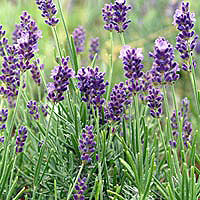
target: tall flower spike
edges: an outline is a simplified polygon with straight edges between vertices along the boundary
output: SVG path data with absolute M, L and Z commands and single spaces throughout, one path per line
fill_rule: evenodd
M 174 19 L 173 23 L 177 28 L 180 32 L 177 37 L 176 40 L 176 49 L 178 50 L 183 61 L 182 65 L 182 69 L 186 71 L 191 71 L 192 64 L 196 69 L 196 62 L 193 60 L 191 63 L 190 60 L 190 55 L 192 58 L 193 54 L 193 51 L 195 47 L 196 42 L 198 38 L 198 35 L 195 35 L 195 31 L 193 30 L 196 19 L 195 18 L 195 14 L 191 12 L 190 11 L 190 6 L 189 2 L 182 2 L 181 7 L 181 9 L 177 9 L 174 15 Z
M 27 105 L 28 110 L 29 108 L 29 113 L 32 115 L 35 120 L 38 120 L 40 116 L 39 114 L 39 110 L 37 104 L 37 102 L 32 100 L 30 100 Z
M 30 71 L 32 75 L 32 78 L 37 85 L 40 86 L 41 82 L 41 76 L 40 71 L 41 70 L 45 69 L 44 68 L 44 64 L 41 64 L 40 66 L 40 60 L 38 59 L 36 59 L 33 63 Z M 40 70 L 39 69 L 40 67 Z
M 160 90 L 161 89 L 153 88 L 149 90 L 149 94 L 146 98 L 147 103 L 148 102 L 147 106 L 148 105 L 150 109 L 150 113 L 152 117 L 156 118 L 160 118 L 162 113 L 162 107 L 163 95 Z
M 90 53 L 89 57 L 91 61 L 94 59 L 95 54 L 97 54 L 97 57 L 96 57 L 98 60 L 98 54 L 100 50 L 99 49 L 99 38 L 98 37 L 96 38 L 91 39 L 89 53 L 90 51 Z
M 5 49 L 7 45 L 8 41 L 9 40 L 5 37 L 6 31 L 4 30 L 3 29 L 2 25 L 0 25 L 0 56 L 3 56 L 1 57 L 5 56 Z
M 156 83 L 157 84 L 161 84 L 172 83 L 179 79 L 179 74 L 176 73 L 179 71 L 179 67 L 177 63 L 175 62 L 174 61 L 174 49 L 172 45 L 163 37 L 159 37 L 155 42 L 154 51 L 149 53 L 150 57 L 153 57 L 154 59 L 153 65 L 151 70 L 152 76 L 152 82 Z
M 27 134 L 28 132 L 26 127 L 23 126 L 22 125 L 18 131 L 18 134 L 16 138 L 16 153 L 22 152 L 24 147 L 24 145 L 28 135 Z
M 129 98 L 131 95 L 128 89 L 127 85 L 126 85 L 122 82 L 120 83 L 115 85 L 110 95 L 110 100 L 108 103 L 108 105 L 105 111 L 106 117 L 106 119 L 110 119 L 114 121 L 121 121 L 124 116 L 125 118 L 125 111 L 127 107 L 131 102 L 130 98 Z
M 87 126 L 87 124 L 82 135 L 82 139 L 79 140 L 79 148 L 81 152 L 81 158 L 83 162 L 90 162 L 92 161 L 92 157 L 91 157 L 94 152 L 95 152 L 96 142 L 94 140 L 94 135 L 92 131 L 93 131 L 93 126 Z
M 112 31 L 114 29 L 113 18 L 113 8 L 112 4 L 105 4 L 103 10 L 102 8 L 102 12 L 103 20 L 104 20 L 106 24 L 104 25 L 104 29 L 110 31 Z
M 76 194 L 74 194 L 74 200 L 84 200 L 85 199 L 84 192 L 87 188 L 86 183 L 85 185 L 86 179 L 86 177 L 82 178 L 84 179 L 80 179 L 79 177 L 78 182 L 75 186 L 76 192 Z
M 76 50 L 77 53 L 80 53 L 84 51 L 85 45 L 85 31 L 83 27 L 81 26 L 80 26 L 74 30 L 73 33 L 73 37 Z
M 0 112 L 0 131 L 4 129 L 6 129 L 6 124 L 5 124 L 7 120 L 8 116 L 8 109 L 1 109 Z
M 55 16 L 57 12 L 57 10 L 55 4 L 54 5 L 53 0 L 36 0 L 36 5 L 37 3 L 38 7 L 42 12 L 42 17 L 46 18 L 45 23 L 49 25 L 50 26 L 54 26 L 58 24 L 59 23 L 59 19 L 55 17 Z
M 103 97 L 106 91 L 106 87 L 108 86 L 108 81 L 104 82 L 104 79 L 105 73 L 101 72 L 99 72 L 99 68 L 97 66 L 94 70 L 92 67 L 86 67 L 88 68 L 83 68 L 79 69 L 77 77 L 78 81 L 78 87 L 82 93 L 83 95 L 82 100 L 88 104 L 88 108 L 90 109 L 90 106 L 93 105 L 95 110 L 97 108 L 101 111 L 102 106 L 105 101 L 105 100 Z
M 49 84 L 47 85 L 48 91 L 48 95 L 47 99 L 50 100 L 51 100 L 54 102 L 58 102 L 63 100 L 64 98 L 63 94 L 68 88 L 69 83 L 69 79 L 73 77 L 74 75 L 74 71 L 70 68 L 68 67 L 69 57 L 65 57 L 67 58 L 62 58 L 62 65 L 54 67 L 54 68 L 51 73 L 51 78 L 53 78 L 54 82 L 47 83 Z
M 141 77 L 144 73 L 141 71 L 144 67 L 142 63 L 141 63 L 144 58 L 143 54 L 142 53 L 142 49 L 140 48 L 132 48 L 129 46 L 124 46 L 120 52 L 120 59 L 122 59 L 124 65 L 125 75 L 128 79 L 137 79 Z

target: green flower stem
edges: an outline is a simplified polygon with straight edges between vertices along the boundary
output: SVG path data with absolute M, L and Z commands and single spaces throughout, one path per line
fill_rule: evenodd
M 73 58 L 72 48 L 68 32 L 68 28 L 66 23 L 65 20 L 63 13 L 61 4 L 60 0 L 57 0 L 58 6 L 60 12 L 61 18 L 64 28 L 66 35 L 67 44 L 69 51 L 70 59 L 74 69 L 75 69 L 75 64 Z
M 78 181 L 78 179 L 80 176 L 84 166 L 84 164 L 83 162 L 80 168 L 77 176 L 74 183 L 67 196 L 67 200 L 69 200 L 74 189 L 74 188 Z
M 110 32 L 110 37 L 111 47 L 110 62 L 110 71 L 109 75 L 110 73 L 109 80 L 109 84 L 106 97 L 106 102 L 108 102 L 111 90 L 112 79 L 113 75 L 113 32 Z
M 160 132 L 160 134 L 163 144 L 165 150 L 166 158 L 167 156 L 167 150 L 165 142 L 165 140 L 161 126 L 161 121 L 162 120 L 158 119 L 158 124 Z
M 23 79 L 22 78 L 22 74 L 20 71 L 20 84 L 17 98 L 16 102 L 16 106 L 15 106 L 13 114 L 11 120 L 10 126 L 8 130 L 9 137 L 10 135 L 11 137 L 13 127 L 14 125 L 16 115 L 18 107 L 19 107 L 19 103 L 22 91 Z
M 56 29 L 56 28 L 54 25 L 52 28 L 52 33 L 53 31 L 54 38 L 56 42 L 57 49 L 59 53 L 60 58 L 62 58 L 62 55 L 60 46 L 58 36 Z
M 120 37 L 122 45 L 125 46 L 126 42 L 125 44 L 125 41 L 123 33 L 124 32 L 120 33 Z

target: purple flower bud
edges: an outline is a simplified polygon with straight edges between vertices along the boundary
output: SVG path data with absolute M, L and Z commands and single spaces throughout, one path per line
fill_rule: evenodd
M 80 179 L 79 177 L 78 182 L 75 186 L 76 192 L 76 194 L 74 194 L 74 200 L 84 200 L 85 198 L 84 193 L 87 188 L 86 183 L 85 185 L 86 180 L 85 176 L 83 179 Z
M 97 54 L 97 57 L 95 58 L 98 58 L 98 54 L 100 50 L 99 49 L 99 38 L 98 37 L 96 38 L 91 39 L 89 53 L 90 51 L 90 53 L 89 57 L 91 61 L 94 59 L 95 54 Z
M 40 117 L 38 108 L 37 103 L 36 101 L 30 100 L 27 105 L 28 110 L 29 108 L 29 113 L 32 115 L 35 120 L 38 120 L 39 118 Z
M 22 152 L 23 150 L 24 145 L 27 138 L 27 134 L 28 132 L 26 127 L 23 126 L 22 125 L 18 131 L 18 135 L 16 139 L 16 153 Z
M 83 52 L 84 51 L 85 39 L 85 31 L 83 27 L 81 26 L 80 26 L 74 30 L 73 33 L 73 37 L 76 50 L 77 53 Z

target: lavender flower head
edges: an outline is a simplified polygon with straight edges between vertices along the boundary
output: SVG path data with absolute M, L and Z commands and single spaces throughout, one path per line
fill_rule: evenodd
M 0 112 L 0 131 L 4 129 L 6 129 L 6 124 L 5 124 L 7 120 L 8 116 L 8 109 L 1 109 Z
M 18 134 L 16 138 L 16 153 L 22 152 L 24 147 L 25 142 L 27 138 L 27 134 L 28 132 L 26 127 L 25 126 L 21 126 L 19 130 L 18 129 Z
M 153 57 L 154 60 L 153 65 L 151 70 L 152 76 L 152 81 L 155 83 L 160 84 L 173 83 L 177 80 L 179 79 L 179 74 L 176 73 L 179 71 L 179 67 L 177 63 L 175 62 L 174 61 L 174 49 L 172 45 L 163 37 L 159 37 L 155 42 L 154 51 L 149 53 L 150 57 Z
M 29 113 L 32 115 L 35 120 L 38 120 L 40 116 L 39 114 L 39 110 L 37 104 L 37 102 L 32 100 L 30 100 L 27 105 L 28 110 L 29 108 Z
M 83 27 L 81 26 L 80 26 L 74 30 L 73 33 L 73 37 L 76 50 L 77 53 L 80 53 L 84 51 L 85 41 L 85 31 Z
M 120 54 L 119 58 L 122 59 L 124 65 L 125 75 L 128 79 L 137 79 L 143 76 L 144 73 L 141 71 L 144 67 L 142 63 L 141 62 L 143 61 L 144 57 L 142 53 L 142 49 L 140 48 L 132 48 L 129 46 L 124 46 L 120 52 Z
M 91 39 L 89 53 L 90 51 L 90 53 L 89 57 L 92 62 L 96 53 L 97 55 L 97 57 L 96 57 L 98 60 L 98 54 L 100 50 L 99 49 L 99 38 L 98 37 L 96 38 Z
M 110 119 L 114 121 L 121 121 L 124 116 L 125 118 L 125 112 L 127 108 L 127 107 L 131 102 L 131 100 L 129 98 L 131 95 L 128 89 L 127 85 L 126 85 L 122 82 L 120 83 L 115 85 L 110 95 L 110 100 L 108 103 L 108 105 L 105 111 L 106 117 L 106 119 Z
M 150 113 L 152 117 L 156 118 L 160 118 L 162 114 L 162 109 L 163 99 L 163 95 L 160 90 L 161 89 L 154 88 L 154 87 L 149 90 L 149 94 L 146 98 L 147 104 L 148 105 L 150 109 Z
M 94 140 L 94 135 L 92 131 L 93 131 L 93 126 L 87 126 L 87 124 L 82 135 L 82 139 L 79 140 L 79 148 L 81 152 L 81 158 L 83 162 L 90 162 L 92 161 L 92 157 L 91 157 L 92 155 L 95 151 L 96 142 Z
M 4 139 L 5 140 L 3 135 L 2 137 L 1 135 L 0 139 L 0 143 L 4 143 Z
M 57 12 L 57 10 L 55 4 L 54 5 L 53 0 L 36 0 L 36 5 L 37 3 L 38 7 L 42 12 L 42 17 L 46 18 L 45 23 L 49 25 L 50 26 L 55 26 L 59 23 L 59 19 L 55 17 L 55 16 Z
M 69 79 L 73 77 L 74 75 L 74 71 L 70 68 L 68 67 L 69 57 L 65 57 L 67 58 L 62 58 L 62 65 L 54 67 L 51 74 L 51 78 L 53 78 L 54 82 L 50 82 L 47 86 L 48 90 L 48 95 L 47 99 L 50 100 L 52 100 L 54 102 L 58 102 L 63 100 L 64 98 L 63 94 L 68 88 L 69 83 Z
M 5 37 L 6 31 L 4 30 L 3 29 L 2 25 L 0 25 L 0 56 L 5 56 L 5 49 L 7 45 L 8 41 L 9 40 Z
M 198 38 L 198 35 L 195 35 L 195 31 L 193 30 L 196 19 L 195 18 L 195 14 L 191 12 L 190 11 L 190 6 L 189 2 L 183 3 L 185 2 L 182 2 L 181 7 L 181 9 L 177 9 L 174 15 L 174 19 L 173 23 L 177 28 L 180 32 L 177 37 L 176 40 L 176 49 L 180 52 L 180 56 L 183 60 L 182 67 L 183 70 L 187 71 L 191 71 L 192 67 L 193 64 L 194 68 L 196 67 L 196 62 L 193 60 L 191 64 L 190 60 L 190 56 L 192 57 L 196 42 Z
M 128 7 L 126 4 L 126 0 L 116 0 L 114 4 L 105 4 L 104 9 L 103 7 L 102 12 L 103 20 L 104 20 L 106 24 L 104 26 L 105 30 L 109 30 L 110 31 L 114 30 L 119 33 L 123 32 L 128 28 L 128 24 L 132 21 L 127 19 L 127 12 L 132 9 L 131 8 L 130 4 Z
M 79 177 L 78 182 L 75 186 L 76 192 L 76 194 L 74 194 L 74 200 L 84 200 L 85 199 L 84 194 L 84 192 L 87 188 L 86 183 L 85 185 L 86 180 L 85 176 L 83 179 L 80 179 Z
M 33 63 L 30 71 L 32 76 L 32 78 L 37 85 L 40 86 L 41 82 L 41 77 L 40 70 L 43 70 L 44 68 L 44 64 L 41 64 L 40 66 L 40 60 L 38 59 L 36 59 Z
M 92 67 L 86 67 L 88 68 L 83 68 L 79 69 L 77 77 L 78 81 L 78 87 L 82 93 L 83 95 L 82 100 L 88 104 L 88 107 L 89 109 L 92 104 L 94 107 L 94 109 L 98 108 L 99 110 L 100 111 L 105 101 L 104 97 L 103 99 L 103 94 L 105 94 L 106 90 L 107 85 L 108 87 L 108 82 L 104 82 L 104 79 L 105 73 L 101 72 L 99 72 L 99 68 L 97 66 L 94 70 Z
M 48 115 L 48 110 L 47 112 L 48 108 L 48 105 L 47 104 L 45 105 L 41 105 L 41 110 L 45 117 Z

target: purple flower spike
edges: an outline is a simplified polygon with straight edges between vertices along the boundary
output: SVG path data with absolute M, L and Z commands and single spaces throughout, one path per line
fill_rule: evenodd
M 4 136 L 1 136 L 0 139 L 0 143 L 4 143 Z
M 40 71 L 41 70 L 45 69 L 44 68 L 44 64 L 41 64 L 40 66 L 40 60 L 38 59 L 36 59 L 33 63 L 30 71 L 32 75 L 32 77 L 35 83 L 39 86 L 40 86 L 41 82 L 41 78 Z M 39 69 L 40 67 L 40 70 Z
M 127 107 L 131 102 L 131 100 L 129 100 L 129 98 L 131 95 L 128 89 L 127 85 L 126 85 L 122 82 L 120 83 L 115 85 L 110 95 L 110 100 L 108 103 L 108 105 L 105 111 L 107 120 L 108 119 L 112 119 L 114 121 L 121 121 L 124 116 L 125 118 L 125 111 Z
M 29 113 L 32 115 L 35 120 L 38 120 L 39 118 L 40 117 L 38 108 L 37 103 L 37 102 L 32 100 L 28 102 L 27 107 L 29 109 Z
M 174 19 L 173 23 L 177 28 L 180 32 L 177 37 L 176 40 L 176 49 L 178 50 L 183 61 L 182 65 L 182 69 L 186 71 L 191 71 L 192 67 L 193 64 L 194 68 L 196 67 L 196 62 L 193 60 L 191 64 L 190 59 L 190 55 L 192 58 L 193 54 L 193 51 L 195 47 L 196 42 L 198 38 L 198 35 L 196 35 L 194 30 L 193 30 L 195 23 L 196 19 L 195 18 L 195 14 L 191 12 L 190 11 L 190 6 L 189 2 L 182 2 L 182 4 L 181 9 L 177 9 L 174 15 Z
M 81 26 L 80 26 L 74 30 L 73 33 L 73 37 L 76 50 L 77 53 L 80 53 L 84 51 L 85 39 L 85 31 L 83 27 Z
M 6 129 L 6 124 L 5 124 L 7 120 L 8 116 L 8 109 L 1 109 L 0 112 L 0 131 L 4 129 Z
M 87 188 L 86 183 L 85 185 L 86 179 L 86 177 L 82 178 L 84 179 L 80 179 L 79 177 L 78 182 L 75 186 L 76 192 L 76 194 L 74 194 L 74 200 L 85 200 L 84 192 Z
M 83 94 L 82 100 L 88 104 L 88 108 L 90 109 L 90 106 L 93 105 L 95 110 L 96 110 L 97 107 L 100 113 L 103 103 L 104 105 L 105 100 L 103 97 L 106 91 L 106 87 L 108 86 L 108 82 L 104 82 L 104 79 L 105 73 L 101 72 L 99 72 L 99 68 L 97 66 L 94 70 L 92 67 L 86 67 L 88 68 L 83 68 L 79 69 L 77 77 L 78 81 L 78 87 Z
M 93 126 L 86 126 L 82 135 L 82 139 L 79 140 L 79 148 L 81 152 L 81 158 L 83 162 L 88 162 L 92 161 L 91 155 L 94 151 L 95 153 L 96 142 L 94 140 L 94 135 L 92 131 L 93 131 Z
M 98 54 L 100 50 L 99 49 L 99 38 L 98 37 L 96 38 L 91 39 L 89 53 L 90 51 L 90 53 L 89 57 L 91 61 L 94 59 L 95 54 L 97 54 L 96 60 L 97 58 L 98 60 Z
M 161 89 L 153 88 L 149 90 L 149 94 L 146 98 L 147 104 L 148 105 L 150 109 L 150 113 L 152 117 L 156 118 L 160 118 L 162 114 L 162 109 L 163 99 L 163 95 L 160 90 Z
M 47 104 L 45 105 L 41 105 L 41 110 L 45 117 L 48 115 L 48 110 L 47 112 L 48 108 L 48 105 Z
M 122 59 L 124 65 L 125 75 L 128 79 L 137 79 L 143 76 L 144 73 L 141 71 L 143 68 L 144 67 L 142 63 L 141 63 L 144 57 L 142 53 L 142 49 L 140 48 L 132 48 L 129 46 L 124 46 L 120 52 L 120 59 Z
M 131 11 L 131 6 L 126 6 L 126 0 L 116 0 L 114 4 L 105 4 L 103 10 L 102 8 L 102 12 L 103 20 L 104 20 L 106 24 L 104 26 L 105 30 L 111 31 L 114 30 L 119 33 L 123 32 L 128 28 L 128 24 L 132 21 L 127 19 L 127 13 L 130 9 Z
M 48 90 L 48 95 L 47 99 L 50 100 L 51 100 L 54 102 L 58 102 L 63 100 L 64 98 L 63 94 L 68 88 L 69 83 L 69 79 L 73 77 L 74 75 L 74 71 L 70 68 L 68 67 L 69 57 L 65 57 L 67 58 L 62 58 L 62 65 L 58 66 L 55 66 L 51 73 L 51 78 L 53 78 L 54 82 L 50 82 L 47 86 Z
M 46 18 L 45 23 L 49 25 L 50 26 L 55 26 L 59 23 L 59 19 L 55 17 L 55 16 L 57 12 L 57 10 L 55 4 L 54 5 L 53 0 L 36 0 L 36 5 L 37 3 L 38 7 L 42 12 L 42 17 Z
M 5 29 L 4 31 L 2 25 L 0 25 L 0 56 L 3 56 L 1 57 L 5 56 L 5 49 L 7 46 L 8 40 L 5 36 L 6 32 Z
M 153 53 L 149 52 L 150 57 L 153 57 L 154 60 L 153 65 L 151 70 L 152 78 L 152 82 L 158 84 L 174 83 L 175 81 L 179 79 L 179 74 L 176 73 L 179 71 L 179 67 L 177 63 L 175 62 L 174 61 L 174 49 L 172 45 L 163 37 L 159 37 L 155 42 L 154 51 Z
M 24 145 L 28 135 L 27 134 L 28 132 L 26 127 L 23 126 L 22 125 L 18 131 L 18 134 L 16 138 L 16 153 L 22 152 L 24 147 Z

